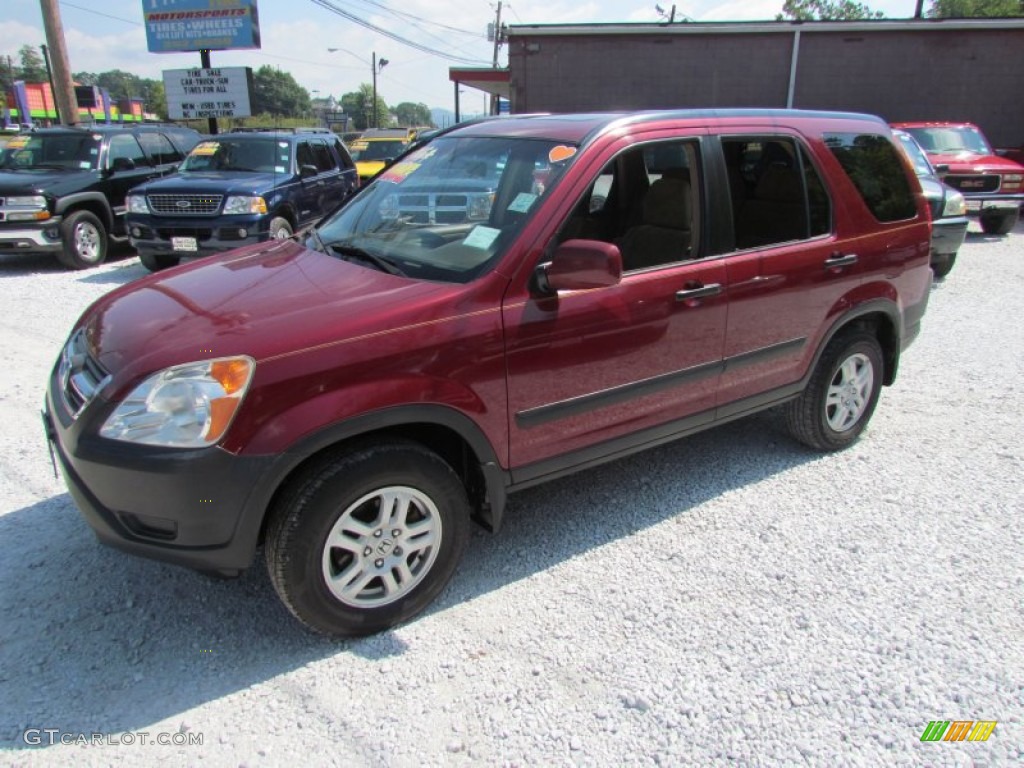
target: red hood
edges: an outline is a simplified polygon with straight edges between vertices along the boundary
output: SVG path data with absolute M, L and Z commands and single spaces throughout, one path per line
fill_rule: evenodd
M 171 365 L 243 353 L 259 360 L 287 352 L 431 318 L 438 302 L 445 302 L 463 286 L 414 280 L 377 271 L 310 250 L 291 240 L 254 245 L 133 282 L 102 297 L 84 316 L 90 344 L 103 367 L 114 373 L 116 390 L 144 375 Z
M 997 155 L 987 155 L 965 151 L 954 153 L 937 153 L 929 152 L 928 156 L 933 165 L 943 164 L 948 165 L 950 173 L 1024 173 L 1024 167 L 1017 163 Z

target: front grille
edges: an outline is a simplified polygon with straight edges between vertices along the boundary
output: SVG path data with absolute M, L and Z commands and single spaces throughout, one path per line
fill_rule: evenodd
M 468 218 L 468 210 L 469 200 L 468 195 L 447 193 L 442 194 L 426 193 L 412 193 L 398 195 L 398 206 L 400 214 L 403 218 L 408 216 L 411 223 L 424 224 L 453 224 L 466 222 Z
M 99 391 L 109 380 L 110 376 L 92 356 L 89 352 L 85 332 L 80 328 L 69 340 L 62 351 L 58 372 L 59 384 L 65 405 L 73 417 L 77 417 Z
M 224 195 L 158 194 L 151 194 L 146 197 L 151 209 L 155 214 L 184 216 L 201 215 L 214 215 L 219 211 Z
M 977 175 L 947 175 L 943 177 L 943 181 L 950 186 L 966 194 L 992 192 L 997 191 L 1000 185 L 1000 176 L 996 174 L 979 174 Z

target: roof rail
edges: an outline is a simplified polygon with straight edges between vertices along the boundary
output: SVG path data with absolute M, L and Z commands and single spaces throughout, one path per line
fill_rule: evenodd
M 330 129 L 317 127 L 233 127 L 227 133 L 309 133 L 334 134 Z

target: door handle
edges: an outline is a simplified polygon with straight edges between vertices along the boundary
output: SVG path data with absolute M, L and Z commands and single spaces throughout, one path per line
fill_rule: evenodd
M 707 285 L 696 284 L 683 290 L 677 291 L 675 295 L 676 301 L 688 301 L 717 295 L 722 292 L 722 285 L 716 283 Z
M 826 269 L 830 269 L 840 267 L 850 266 L 857 263 L 859 257 L 855 254 L 844 254 L 837 252 L 830 255 L 826 260 L 824 265 Z

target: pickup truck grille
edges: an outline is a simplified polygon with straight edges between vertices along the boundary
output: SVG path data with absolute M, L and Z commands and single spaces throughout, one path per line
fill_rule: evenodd
M 60 389 L 65 406 L 73 417 L 77 417 L 111 377 L 89 352 L 85 333 L 80 328 L 69 340 L 62 351 L 58 371 Z
M 999 189 L 1001 178 L 998 174 L 954 175 L 949 174 L 942 178 L 945 183 L 965 194 L 994 192 Z
M 146 197 L 151 209 L 155 214 L 184 216 L 197 215 L 214 215 L 219 211 L 224 195 L 156 194 L 151 194 Z
M 451 193 L 438 194 L 432 193 L 410 193 L 398 195 L 398 208 L 401 216 L 410 217 L 411 223 L 424 224 L 454 224 L 466 222 L 468 217 L 469 196 L 465 194 Z

